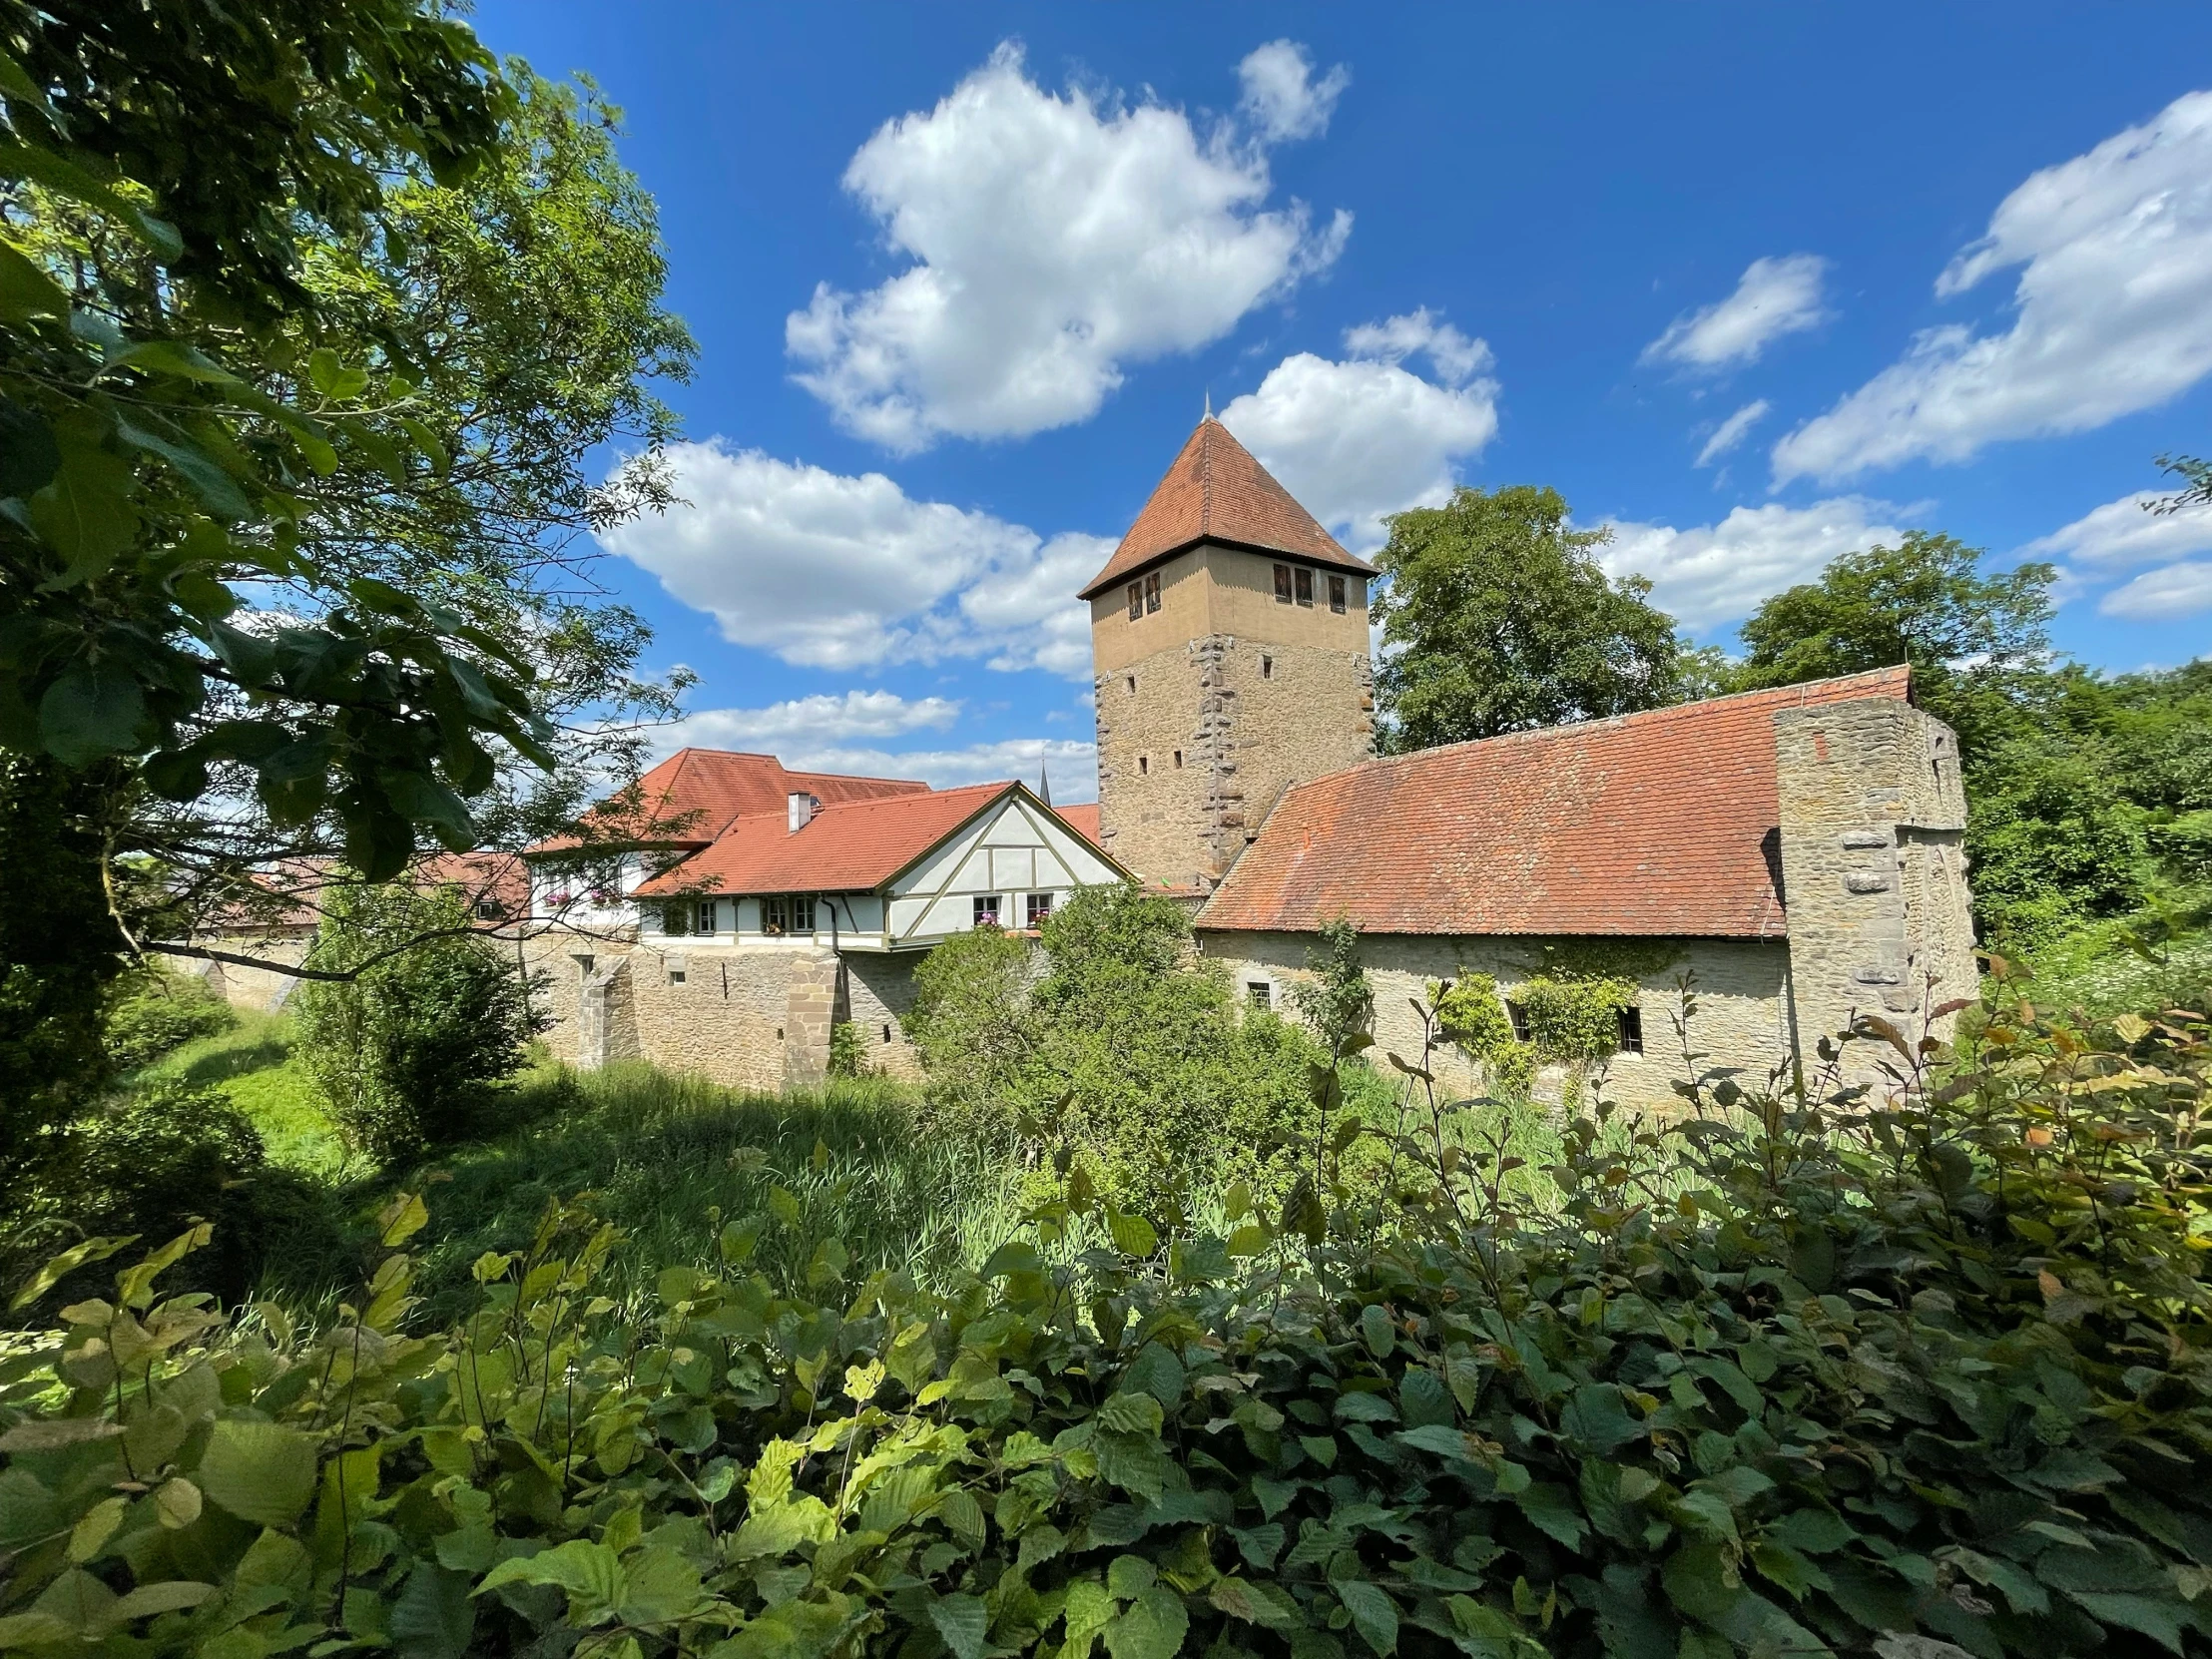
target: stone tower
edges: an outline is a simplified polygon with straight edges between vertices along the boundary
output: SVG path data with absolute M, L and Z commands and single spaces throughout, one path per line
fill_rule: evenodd
M 1102 841 L 1113 856 L 1154 883 L 1209 890 L 1251 838 L 1285 788 L 1369 759 L 1373 742 L 1373 693 L 1367 602 L 1374 567 L 1348 553 L 1210 413 L 1192 434 L 1105 567 L 1080 595 L 1091 603 Z

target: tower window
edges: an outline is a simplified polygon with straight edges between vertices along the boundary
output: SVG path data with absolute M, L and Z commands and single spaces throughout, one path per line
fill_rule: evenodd
M 1140 776 L 1149 776 L 1149 756 L 1140 755 L 1138 761 Z
M 1313 573 L 1309 568 L 1301 567 L 1295 571 L 1296 594 L 1296 602 L 1301 606 L 1311 607 L 1314 602 L 1314 592 Z
M 1161 609 L 1161 582 L 1158 572 L 1144 577 L 1144 601 L 1147 614 L 1156 613 Z
M 1272 657 L 1263 655 L 1261 662 L 1263 679 L 1272 679 L 1274 665 Z
M 1333 575 L 1328 578 L 1330 608 L 1333 613 L 1345 614 L 1347 610 L 1348 586 L 1346 577 Z
M 1143 613 L 1143 592 L 1142 583 L 1133 582 L 1128 585 L 1127 592 L 1128 616 L 1131 621 L 1138 620 Z
M 1180 770 L 1183 766 L 1183 752 L 1178 750 L 1173 752 L 1173 765 L 1175 769 Z
M 1288 565 L 1277 564 L 1273 567 L 1274 593 L 1277 602 L 1288 603 L 1292 602 L 1293 588 L 1292 570 Z
M 1626 1006 L 1616 1010 L 1618 1047 L 1621 1052 L 1640 1054 L 1644 1052 L 1644 1042 L 1640 1006 Z

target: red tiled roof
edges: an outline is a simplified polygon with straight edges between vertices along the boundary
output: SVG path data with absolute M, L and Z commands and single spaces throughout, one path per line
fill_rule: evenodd
M 926 782 L 787 771 L 775 757 L 687 747 L 643 775 L 636 788 L 633 805 L 603 804 L 584 817 L 582 836 L 561 836 L 530 848 L 537 853 L 631 840 L 677 845 L 708 845 L 742 815 L 786 814 L 788 795 L 808 792 L 826 804 L 929 792 Z
M 825 805 L 800 831 L 789 830 L 787 812 L 744 816 L 729 825 L 714 844 L 638 888 L 640 896 L 653 897 L 701 890 L 737 893 L 871 889 L 882 884 L 1007 793 L 1021 787 L 1009 782 L 913 793 Z
M 1210 413 L 1192 434 L 1104 568 L 1079 594 L 1085 599 L 1204 539 L 1288 554 L 1310 562 L 1370 575 L 1375 567 L 1349 553 Z
M 1059 818 L 1095 846 L 1103 848 L 1101 837 L 1100 807 L 1095 804 L 1060 807 L 1053 809 Z
M 1900 668 L 1455 745 L 1357 766 L 1288 791 L 1196 920 L 1205 929 L 1308 930 L 1342 914 L 1365 930 L 1383 933 L 1773 937 L 1786 931 L 1779 891 L 1778 803 L 1773 715 L 1779 708 L 1910 695 L 1910 670 Z
M 313 930 L 322 918 L 321 894 L 349 879 L 342 861 L 331 857 L 301 857 L 282 861 L 247 874 L 254 891 L 216 907 L 202 920 L 200 931 Z M 495 921 L 519 920 L 528 913 L 530 902 L 528 870 L 518 854 L 489 850 L 454 853 L 442 851 L 420 855 L 399 878 L 420 887 L 453 886 L 472 912 L 480 899 L 491 898 L 499 908 Z

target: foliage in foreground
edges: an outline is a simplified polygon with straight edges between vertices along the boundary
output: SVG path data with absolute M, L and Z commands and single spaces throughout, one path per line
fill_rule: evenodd
M 335 1326 L 310 1338 L 269 1311 L 237 1322 L 155 1287 L 188 1233 L 9 1357 L 0 1371 L 0 1541 L 14 1551 L 0 1643 L 34 1652 L 251 1654 L 383 1645 L 398 1653 L 955 1654 L 1216 1652 L 1704 1655 L 1874 1649 L 1889 1659 L 2202 1649 L 2212 1556 L 2202 1110 L 2212 1017 L 2180 1010 L 2075 1030 L 2010 997 L 1991 1010 L 1946 1083 L 1929 1087 L 1930 1046 L 1896 1038 L 1897 1103 L 1746 1096 L 1734 1078 L 1703 1079 L 1686 1122 L 1613 1154 L 1595 1118 L 1568 1136 L 1555 1215 L 1514 1215 L 1501 1167 L 1450 1145 L 1438 1112 L 1392 1140 L 1396 1188 L 1388 1207 L 1303 1188 L 1278 1225 L 1248 1216 L 1229 1239 L 1159 1238 L 1135 1216 L 1105 1214 L 1116 1249 L 1067 1253 L 1073 1205 L 1041 1209 L 1034 1234 L 940 1296 L 887 1271 L 846 1286 L 826 1257 L 814 1301 L 778 1296 L 749 1267 L 753 1227 L 726 1228 L 716 1270 L 668 1269 L 650 1298 L 598 1294 L 617 1235 L 583 1208 L 552 1207 L 528 1249 L 481 1260 L 482 1306 L 448 1335 L 405 1333 L 415 1200 L 394 1201 L 383 1226 L 390 1257 Z
M 137 1071 L 193 1040 L 226 1032 L 238 1024 L 235 1010 L 207 981 L 188 977 L 151 962 L 118 983 L 105 1021 L 104 1040 L 111 1062 L 121 1072 Z

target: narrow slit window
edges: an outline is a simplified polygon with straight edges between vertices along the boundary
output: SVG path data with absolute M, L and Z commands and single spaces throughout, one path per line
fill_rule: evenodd
M 1143 614 L 1143 589 L 1141 583 L 1133 582 L 1127 586 L 1128 619 L 1132 621 L 1139 620 Z
M 1162 603 L 1160 574 L 1153 573 L 1144 577 L 1144 603 L 1147 614 L 1160 612 Z
M 1348 585 L 1346 577 L 1333 575 L 1328 578 L 1330 608 L 1333 613 L 1345 614 L 1348 607 Z
M 1274 663 L 1271 656 L 1263 656 L 1261 660 L 1262 673 L 1263 679 L 1272 679 Z
M 1178 750 L 1173 752 L 1173 767 L 1178 770 L 1182 769 L 1184 762 L 1182 751 Z
M 1274 591 L 1275 599 L 1281 603 L 1291 603 L 1293 595 L 1293 581 L 1291 567 L 1283 564 L 1276 564 L 1273 568 Z
M 1138 761 L 1140 776 L 1149 776 L 1149 757 L 1140 755 Z
M 1129 695 L 1135 695 L 1137 691 L 1137 680 L 1135 676 L 1131 675 L 1126 677 L 1126 688 Z
M 1296 589 L 1296 601 L 1299 606 L 1310 607 L 1314 604 L 1314 592 L 1313 571 L 1301 566 L 1295 571 Z
M 1641 1054 L 1645 1051 L 1640 1007 L 1632 1005 L 1616 1009 L 1618 1032 L 1618 1050 L 1625 1053 Z
M 883 1044 L 888 1045 L 893 1042 L 893 1030 L 890 1024 L 886 1023 L 881 1027 L 882 1039 Z

